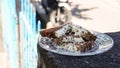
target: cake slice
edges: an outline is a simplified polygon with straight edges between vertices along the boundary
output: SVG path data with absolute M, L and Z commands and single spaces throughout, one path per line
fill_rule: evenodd
M 66 24 L 62 26 L 57 27 L 49 29 L 41 30 L 40 32 L 41 36 L 46 37 L 47 37 L 53 40 L 53 42 L 57 44 L 58 46 L 56 47 L 70 51 L 79 51 L 83 52 L 88 50 L 92 48 L 93 44 L 97 37 L 91 33 L 91 32 L 80 26 L 75 25 L 71 23 L 67 23 L 69 24 Z

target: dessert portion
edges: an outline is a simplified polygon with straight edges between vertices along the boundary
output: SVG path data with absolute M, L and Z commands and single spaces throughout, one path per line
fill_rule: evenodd
M 49 29 L 41 30 L 40 33 L 42 37 L 46 37 L 50 39 L 57 45 L 54 45 L 58 48 L 63 49 L 69 51 L 78 51 L 83 52 L 88 50 L 92 48 L 93 46 L 93 44 L 97 37 L 91 33 L 91 32 L 80 26 L 72 24 L 73 23 L 70 23 L 57 27 Z

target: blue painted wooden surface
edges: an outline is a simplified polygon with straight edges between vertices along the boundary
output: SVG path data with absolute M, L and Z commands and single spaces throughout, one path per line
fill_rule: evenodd
M 36 22 L 35 24 L 36 20 L 35 17 L 36 17 L 34 9 L 33 10 L 32 5 L 29 0 L 21 0 L 21 9 L 22 9 L 19 15 L 20 16 L 19 19 L 20 17 L 20 22 L 23 27 L 21 27 L 21 31 L 22 33 L 21 37 L 22 43 L 22 68 L 36 68 L 37 64 L 37 47 L 36 43 L 37 45 L 36 34 Z
M 3 43 L 8 55 L 9 62 L 9 66 L 11 66 L 8 68 L 18 68 L 18 52 L 17 41 L 18 43 L 17 38 L 17 25 L 18 23 L 16 19 L 16 7 L 15 0 L 2 0 L 1 6 L 3 7 L 1 7 L 2 11 L 1 9 L 2 13 L 2 28 L 3 42 L 5 43 Z
M 9 57 L 9 64 L 10 68 L 19 68 L 19 54 L 18 50 L 19 52 L 18 43 L 18 29 L 17 31 L 18 27 L 17 27 L 19 22 L 20 23 L 20 40 L 21 42 L 20 47 L 21 57 L 20 55 L 21 59 L 20 58 L 21 62 L 21 67 L 24 68 L 36 68 L 37 64 L 37 45 L 36 32 L 37 34 L 36 27 L 37 26 L 36 23 L 36 16 L 35 12 L 33 8 L 33 6 L 30 2 L 30 0 L 21 0 L 21 10 L 19 14 L 19 18 L 18 16 L 20 22 L 17 21 L 16 18 L 16 0 L 2 0 L 2 29 L 4 45 Z M 38 24 L 39 24 L 38 27 L 38 32 L 40 29 L 40 21 Z

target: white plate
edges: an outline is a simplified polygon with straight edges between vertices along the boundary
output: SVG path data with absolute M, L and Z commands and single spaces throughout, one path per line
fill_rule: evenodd
M 53 52 L 59 54 L 73 56 L 85 56 L 94 55 L 106 52 L 107 51 L 112 48 L 112 47 L 114 43 L 111 37 L 105 34 L 93 31 L 92 32 L 93 34 L 97 36 L 97 38 L 93 45 L 95 46 L 91 49 L 85 52 L 75 51 L 74 52 L 63 50 L 56 48 L 53 46 L 48 45 L 44 45 L 40 42 L 39 41 L 39 46 L 48 51 Z

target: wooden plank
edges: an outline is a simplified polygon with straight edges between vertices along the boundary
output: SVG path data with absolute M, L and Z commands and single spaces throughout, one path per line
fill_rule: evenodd
M 2 34 L 2 22 L 1 9 L 1 0 L 0 1 L 0 68 L 8 68 L 8 60 L 7 53 L 6 53 L 3 45 Z
M 4 48 L 2 38 L 2 23 L 1 10 L 1 3 L 0 6 L 0 52 L 4 52 L 5 51 Z M 1 0 L 0 0 L 0 4 L 1 2 Z
M 7 57 L 8 59 L 7 54 L 6 52 L 0 52 L 0 68 L 9 68 L 8 65 L 8 60 Z
M 20 36 L 20 24 L 19 17 L 19 13 L 21 10 L 21 4 L 20 0 L 16 0 L 16 11 L 17 17 L 16 18 L 18 22 L 17 29 L 18 33 L 17 31 L 18 35 L 17 33 L 18 37 L 18 40 L 17 38 L 18 42 L 18 51 L 19 59 L 18 60 L 19 68 L 22 68 L 22 63 L 21 52 L 22 54 L 21 49 Z

